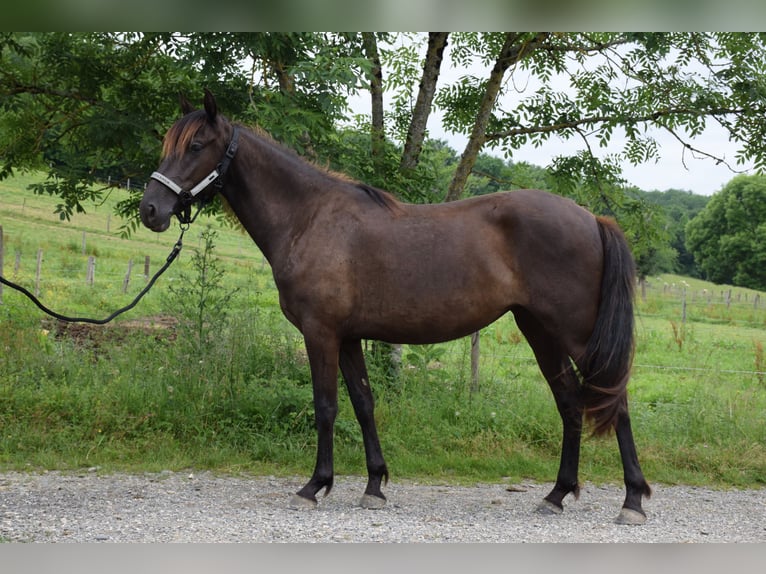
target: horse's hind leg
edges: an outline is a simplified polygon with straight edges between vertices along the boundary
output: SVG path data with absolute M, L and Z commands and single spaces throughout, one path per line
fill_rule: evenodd
M 642 507 L 642 496 L 650 497 L 652 492 L 650 487 L 646 481 L 639 465 L 628 412 L 627 403 L 618 417 L 615 429 L 624 471 L 624 480 L 626 487 L 626 497 L 622 508 L 616 520 L 617 524 L 626 524 L 633 525 L 646 523 L 646 515 Z
M 367 508 L 381 508 L 386 504 L 386 499 L 381 490 L 381 483 L 388 480 L 388 471 L 382 454 L 374 418 L 374 401 L 370 386 L 362 349 L 361 342 L 357 340 L 342 343 L 340 354 L 340 366 L 356 416 L 361 428 L 364 442 L 368 475 L 368 482 L 365 492 L 360 501 L 361 506 Z
M 540 323 L 527 311 L 516 309 L 514 313 L 517 324 L 531 346 L 539 366 L 551 389 L 563 424 L 563 435 L 560 465 L 555 485 L 539 507 L 540 512 L 557 513 L 563 512 L 563 499 L 572 492 L 576 499 L 579 495 L 578 473 L 583 414 L 583 406 L 579 391 L 580 385 L 567 354 L 557 339 L 547 333 Z

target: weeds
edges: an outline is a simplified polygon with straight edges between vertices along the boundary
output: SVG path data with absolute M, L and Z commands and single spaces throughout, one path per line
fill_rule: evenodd
M 685 323 L 682 323 L 680 327 L 678 325 L 675 321 L 671 320 L 670 322 L 673 334 L 673 338 L 680 352 L 682 350 L 685 339 L 686 334 Z
M 35 308 L 6 291 L 0 310 L 0 468 L 75 468 L 99 465 L 105 470 L 149 470 L 196 468 L 264 473 L 310 473 L 316 444 L 310 374 L 300 335 L 282 316 L 269 268 L 251 250 L 250 242 L 233 231 L 207 229 L 190 261 L 182 257 L 136 311 L 144 316 L 172 313 L 174 320 L 157 329 L 139 329 L 118 322 L 113 329 L 122 335 L 87 343 L 43 324 Z M 708 296 L 695 298 L 694 292 L 713 287 L 689 279 L 686 323 L 682 323 L 679 301 L 649 288 L 646 302 L 638 302 L 637 355 L 629 389 L 631 413 L 639 457 L 649 481 L 746 486 L 766 484 L 766 382 L 762 337 L 766 316 L 752 302 L 727 306 Z M 482 334 L 481 391 L 470 394 L 468 341 L 406 349 L 397 384 L 385 384 L 386 368 L 368 360 L 380 438 L 392 477 L 435 477 L 461 481 L 498 480 L 503 477 L 555 480 L 561 441 L 561 423 L 550 392 L 521 333 L 508 316 Z M 45 242 L 48 303 L 84 314 L 117 308 L 120 288 L 86 287 L 83 280 L 67 278 L 80 256 L 66 244 L 81 245 L 81 233 L 56 224 Z M 100 278 L 111 265 L 122 279 L 127 257 L 142 257 L 150 249 L 153 262 L 166 257 L 169 240 L 139 229 L 130 242 L 111 241 L 105 249 L 90 235 L 88 245 L 99 251 Z M 359 428 L 341 383 L 335 438 L 338 473 L 364 473 L 364 455 Z M 621 473 L 616 440 L 612 438 L 583 440 L 581 480 L 618 481 Z M 45 228 L 37 221 L 34 234 L 19 224 L 10 245 L 34 255 Z M 19 274 L 29 280 L 31 255 L 23 260 Z M 13 233 L 15 223 L 3 220 L 6 233 Z M 741 373 L 755 367 L 755 377 Z M 64 260 L 63 272 L 52 266 Z
M 96 346 L 78 347 L 74 340 L 42 334 L 37 323 L 13 314 L 15 337 L 0 329 L 4 351 L 0 368 L 0 464 L 7 468 L 71 468 L 99 465 L 106 469 L 209 467 L 280 473 L 310 472 L 316 442 L 310 375 L 298 334 L 275 311 L 256 306 L 224 316 L 200 360 L 172 338 L 138 330 L 113 342 L 107 355 Z M 551 394 L 533 362 L 509 353 L 508 336 L 490 337 L 499 358 L 484 357 L 485 373 L 480 393 L 469 393 L 461 345 L 422 349 L 420 356 L 408 349 L 399 385 L 390 389 L 371 372 L 379 432 L 389 466 L 397 476 L 427 476 L 495 480 L 505 476 L 546 480 L 554 478 L 559 455 L 561 425 Z M 753 485 L 764 482 L 766 431 L 762 424 L 766 403 L 763 391 L 733 374 L 654 371 L 638 366 L 631 385 L 631 410 L 641 462 L 652 481 Z M 345 392 L 341 390 L 336 432 L 336 468 L 339 473 L 364 473 L 364 458 L 359 428 Z M 583 480 L 614 480 L 621 473 L 614 438 L 583 441 Z M 746 346 L 717 349 L 701 335 L 698 342 L 714 354 L 742 353 Z M 658 335 L 656 343 L 642 343 L 646 358 L 668 350 Z M 233 308 L 241 309 L 237 294 L 229 301 Z
M 214 253 L 217 232 L 208 227 L 200 233 L 202 247 L 193 251 L 192 262 L 193 275 L 182 273 L 178 282 L 169 287 L 170 294 L 166 302 L 166 307 L 173 310 L 180 316 L 182 333 L 181 342 L 190 346 L 189 350 L 192 356 L 201 357 L 214 338 L 219 335 L 218 331 L 225 322 L 229 310 L 231 299 L 237 290 L 225 290 L 223 286 L 224 273 L 220 260 Z

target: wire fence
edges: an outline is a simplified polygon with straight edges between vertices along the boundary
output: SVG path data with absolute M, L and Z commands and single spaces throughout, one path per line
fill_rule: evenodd
M 763 345 L 766 340 L 766 298 L 760 292 L 732 287 L 711 288 L 707 287 L 695 288 L 683 281 L 676 283 L 659 280 L 650 282 L 641 289 L 637 306 L 638 337 L 644 320 L 659 319 L 681 326 L 702 324 L 725 331 L 723 337 L 753 340 L 753 368 L 726 368 L 719 366 L 691 366 L 687 364 L 653 364 L 636 357 L 634 369 L 686 373 L 711 373 L 757 377 L 760 381 L 766 375 L 766 361 L 763 357 Z M 162 265 L 162 260 L 153 261 L 149 255 L 133 254 L 120 265 L 113 263 L 102 268 L 96 256 L 87 256 L 89 237 L 85 231 L 80 231 L 80 245 L 75 249 L 70 235 L 69 256 L 62 257 L 60 251 L 52 261 L 46 261 L 43 249 L 39 247 L 35 255 L 17 252 L 9 256 L 3 242 L 2 226 L 0 226 L 0 274 L 27 282 L 33 281 L 36 296 L 49 278 L 73 280 L 87 286 L 109 286 L 109 291 L 127 294 L 141 289 L 152 272 L 152 265 Z M 443 346 L 443 360 L 464 365 L 472 372 L 473 385 L 477 385 L 479 377 L 502 371 L 502 364 L 537 365 L 529 345 L 503 344 L 495 326 L 491 326 L 481 331 L 481 339 Z M 90 247 L 97 252 L 104 242 L 103 236 L 94 235 L 95 246 Z M 261 269 L 266 264 L 262 256 L 255 250 L 251 252 L 253 261 L 259 260 Z M 740 334 L 733 328 L 745 328 L 753 331 Z M 0 285 L 0 304 L 4 296 Z M 523 341 L 517 333 L 515 343 Z

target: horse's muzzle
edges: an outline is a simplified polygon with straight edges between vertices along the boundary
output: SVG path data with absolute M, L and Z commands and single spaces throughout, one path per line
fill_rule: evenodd
M 140 219 L 144 225 L 151 230 L 157 232 L 163 232 L 169 228 L 171 219 L 176 209 L 176 205 L 167 205 L 163 202 L 156 201 L 151 194 L 145 193 L 140 203 L 139 208 Z M 177 200 L 171 203 L 178 204 Z

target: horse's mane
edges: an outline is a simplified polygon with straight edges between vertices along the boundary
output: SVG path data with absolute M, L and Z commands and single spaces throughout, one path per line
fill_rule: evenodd
M 401 209 L 399 201 L 389 192 L 369 185 L 359 181 L 343 173 L 331 169 L 327 166 L 321 165 L 300 155 L 294 150 L 286 146 L 275 139 L 267 132 L 258 126 L 242 126 L 251 131 L 257 136 L 300 163 L 308 165 L 333 180 L 340 183 L 349 185 L 357 191 L 361 191 L 378 206 L 385 208 L 395 213 Z
M 381 207 L 386 208 L 393 212 L 395 212 L 400 209 L 398 201 L 390 193 L 363 183 L 357 182 L 356 187 L 365 192 L 370 199 L 375 203 Z
M 311 167 L 335 181 L 344 184 L 349 185 L 354 189 L 362 192 L 378 206 L 396 213 L 400 208 L 399 203 L 391 193 L 356 180 L 347 175 L 318 164 L 304 157 L 275 139 L 267 132 L 258 126 L 238 124 L 243 128 L 298 162 Z M 182 155 L 188 148 L 191 141 L 198 130 L 207 120 L 207 116 L 204 110 L 198 110 L 184 116 L 172 125 L 166 134 L 163 143 L 162 158 L 174 155 Z M 230 214 L 230 209 L 224 210 Z

